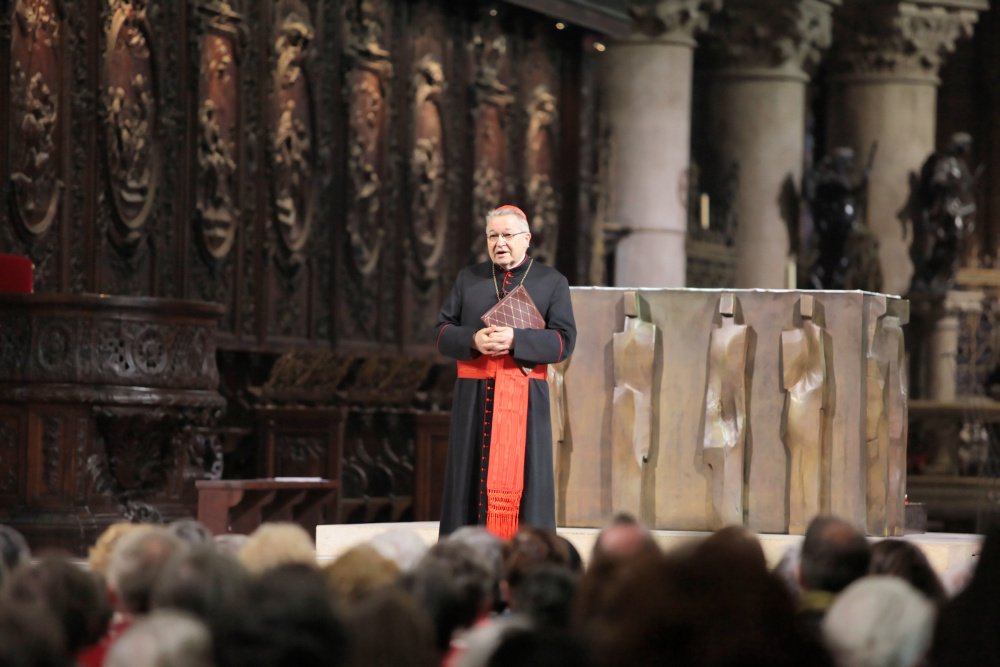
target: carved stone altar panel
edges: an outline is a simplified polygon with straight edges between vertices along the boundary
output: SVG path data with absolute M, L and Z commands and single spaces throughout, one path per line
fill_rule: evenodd
M 784 330 L 781 335 L 782 386 L 787 393 L 784 416 L 785 445 L 788 451 L 789 465 L 788 490 L 789 534 L 803 534 L 814 515 L 830 513 L 830 452 L 827 429 L 831 380 L 827 361 L 828 335 L 824 328 L 821 305 L 812 295 L 802 295 L 798 306 L 799 326 Z
M 922 79 L 936 82 L 940 67 L 945 56 L 953 51 L 958 40 L 969 37 L 978 18 L 978 13 L 988 7 L 987 2 L 955 3 L 946 1 L 921 3 L 906 1 L 872 3 L 864 0 L 846 0 L 843 7 L 835 13 L 835 43 L 833 51 L 837 70 L 843 76 L 867 75 Z
M 742 320 L 739 303 L 733 293 L 720 296 L 718 326 L 712 330 L 709 341 L 707 381 L 705 395 L 704 435 L 702 441 L 702 450 L 707 472 L 711 506 L 709 518 L 710 525 L 714 530 L 729 525 L 743 525 L 745 518 L 745 461 L 748 426 L 749 378 L 753 371 L 748 364 L 748 352 L 753 332 Z
M 611 496 L 616 511 L 623 511 L 645 519 L 650 513 L 652 505 L 651 464 L 651 439 L 653 415 L 652 405 L 655 381 L 653 371 L 657 350 L 657 327 L 644 319 L 648 314 L 648 309 L 635 292 L 625 292 L 624 297 L 624 326 L 621 332 L 613 334 L 614 384 L 612 399 L 612 460 L 613 470 Z
M 114 249 L 124 260 L 132 260 L 150 232 L 151 216 L 160 180 L 160 148 L 158 144 L 158 71 L 152 31 L 145 2 L 131 2 L 127 0 L 110 0 L 105 17 L 101 87 L 104 139 L 103 152 L 107 162 L 109 197 L 112 207 L 112 223 L 108 230 L 108 237 Z

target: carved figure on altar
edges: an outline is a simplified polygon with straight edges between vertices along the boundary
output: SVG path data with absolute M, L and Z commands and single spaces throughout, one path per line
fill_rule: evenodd
M 809 521 L 816 515 L 829 513 L 828 481 L 824 469 L 824 461 L 829 461 L 824 451 L 827 414 L 827 374 L 825 332 L 814 316 L 819 308 L 812 295 L 803 295 L 800 300 L 801 326 L 785 330 L 781 333 L 781 356 L 783 387 L 786 392 L 784 436 L 790 462 L 788 488 L 789 523 L 788 530 L 789 534 L 804 534 Z
M 872 146 L 867 166 L 860 176 L 856 174 L 855 155 L 850 147 L 839 147 L 821 160 L 818 167 L 806 174 L 802 191 L 809 208 L 814 226 L 809 261 L 809 287 L 816 289 L 860 289 L 868 291 L 880 291 L 882 279 L 877 250 L 877 241 L 865 223 L 868 178 L 878 144 Z
M 748 385 L 747 374 L 747 357 L 750 327 L 737 321 L 737 300 L 733 294 L 723 294 L 719 302 L 720 324 L 711 332 L 709 346 L 709 362 L 705 402 L 703 453 L 705 463 L 708 468 L 711 506 L 711 529 L 733 524 L 744 524 L 743 497 Z
M 960 132 L 953 135 L 947 147 L 929 156 L 911 186 L 912 191 L 908 209 L 913 231 L 910 253 L 914 268 L 911 291 L 936 292 L 942 293 L 953 284 L 955 272 L 964 253 L 966 242 L 974 230 L 976 176 L 969 167 L 968 160 L 971 154 L 972 138 L 968 133 Z

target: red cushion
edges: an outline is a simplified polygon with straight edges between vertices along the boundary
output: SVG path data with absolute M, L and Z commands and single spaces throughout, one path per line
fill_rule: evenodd
M 33 264 L 28 257 L 6 254 L 0 254 L 0 292 L 29 293 L 33 293 Z

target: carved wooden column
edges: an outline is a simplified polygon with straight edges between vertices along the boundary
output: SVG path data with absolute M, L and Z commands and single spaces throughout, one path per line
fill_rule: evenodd
M 683 286 L 685 282 L 686 185 L 689 158 L 692 70 L 694 33 L 707 27 L 709 13 L 720 8 L 722 0 L 663 0 L 656 3 L 633 3 L 633 14 L 637 16 L 633 36 L 609 47 L 603 73 L 606 105 L 610 135 L 609 222 L 624 227 L 629 233 L 617 246 L 614 284 L 624 286 Z
M 831 55 L 836 64 L 829 97 L 827 147 L 850 145 L 858 156 L 867 154 L 874 141 L 879 144 L 868 187 L 868 224 L 879 241 L 879 253 L 884 279 L 883 292 L 900 294 L 908 291 L 913 268 L 908 254 L 911 232 L 901 226 L 899 214 L 908 201 L 911 173 L 919 173 L 922 162 L 934 150 L 938 73 L 945 56 L 953 50 L 958 39 L 970 36 L 979 12 L 989 7 L 985 0 L 947 0 L 912 2 L 893 0 L 846 0 L 843 9 L 837 13 L 834 29 L 835 42 Z
M 721 166 L 736 162 L 739 175 L 734 209 L 738 220 L 736 286 L 748 288 L 786 288 L 785 268 L 793 252 L 789 230 L 797 230 L 797 219 L 788 212 L 794 208 L 782 205 L 796 198 L 802 171 L 805 132 L 806 84 L 822 50 L 829 46 L 831 34 L 831 10 L 840 0 L 730 0 L 714 21 L 705 43 L 708 58 L 706 131 L 711 143 L 710 151 L 719 153 L 708 161 Z

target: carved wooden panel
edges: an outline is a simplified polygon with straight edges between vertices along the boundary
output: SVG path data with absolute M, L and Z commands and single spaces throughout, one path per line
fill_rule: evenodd
M 532 256 L 545 263 L 556 265 L 559 220 L 562 203 L 556 187 L 556 175 L 560 167 L 559 154 L 559 63 L 541 37 L 537 37 L 527 46 L 521 77 L 521 88 L 518 103 L 524 116 L 523 154 L 521 164 L 523 183 L 523 206 L 532 228 Z
M 0 228 L 0 240 L 7 251 L 16 251 L 30 256 L 35 265 L 34 277 L 37 290 L 57 290 L 62 287 L 64 259 L 61 254 L 60 232 L 66 173 L 65 165 L 67 108 L 63 72 L 66 49 L 66 26 L 61 4 L 53 0 L 16 0 L 9 21 L 9 77 L 7 82 L 10 104 L 7 110 L 8 118 L 2 131 L 10 137 L 9 168 L 5 205 L 9 210 L 10 224 Z
M 383 339 L 385 308 L 382 304 L 389 291 L 386 285 L 387 262 L 391 237 L 387 230 L 387 207 L 393 178 L 388 171 L 388 131 L 391 108 L 390 90 L 394 69 L 390 57 L 387 29 L 391 16 L 386 2 L 379 0 L 352 0 L 345 3 L 342 37 L 346 54 L 343 91 L 346 108 L 346 161 L 344 229 L 335 246 L 342 270 L 338 275 L 337 306 L 338 318 L 343 338 L 376 340 Z
M 452 58 L 444 15 L 438 7 L 423 1 L 414 7 L 409 18 L 411 49 L 409 56 L 407 100 L 408 130 L 406 153 L 408 159 L 409 215 L 404 217 L 407 226 L 406 243 L 406 316 L 402 336 L 408 342 L 430 342 L 439 306 L 450 284 L 455 257 L 451 219 L 452 201 L 456 192 L 448 183 L 448 173 L 455 174 L 454 127 L 449 117 L 458 105 L 454 95 Z
M 108 221 L 105 232 L 116 275 L 110 282 L 115 291 L 147 293 L 152 285 L 136 275 L 148 261 L 153 208 L 156 202 L 160 176 L 160 151 L 158 131 L 160 98 L 153 31 L 146 3 L 126 0 L 109 0 L 102 28 L 104 46 L 101 63 L 100 100 L 103 136 L 101 149 L 107 168 Z
M 23 422 L 18 412 L 4 408 L 0 412 L 0 498 L 4 498 L 6 503 L 16 499 L 19 494 L 19 488 L 18 481 L 22 464 L 19 453 L 18 443 L 24 439 Z
M 189 259 L 193 295 L 201 299 L 229 305 L 221 329 L 230 332 L 238 331 L 239 293 L 236 286 L 242 215 L 242 183 L 245 141 L 243 132 L 241 86 L 245 19 L 232 2 L 217 0 L 198 5 L 197 19 L 199 30 L 194 41 L 194 50 L 198 55 L 197 118 L 194 149 L 197 166 L 193 169 L 193 209 L 194 226 L 192 244 L 196 250 Z
M 471 59 L 473 102 L 473 171 L 472 175 L 473 209 L 472 214 L 470 256 L 474 261 L 484 261 L 488 255 L 484 237 L 485 216 L 489 211 L 508 200 L 512 187 L 512 177 L 508 172 L 509 156 L 508 134 L 514 97 L 511 91 L 511 37 L 504 33 L 498 17 L 485 10 L 473 27 L 473 34 L 469 49 Z

